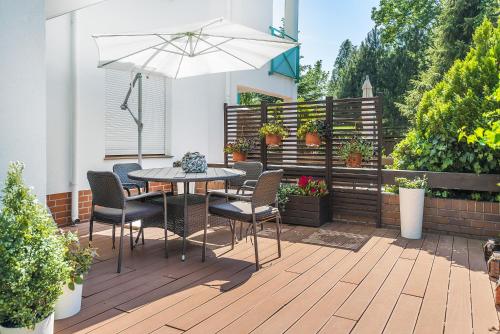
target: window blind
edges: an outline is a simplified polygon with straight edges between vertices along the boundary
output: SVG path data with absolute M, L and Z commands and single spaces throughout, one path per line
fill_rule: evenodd
M 105 77 L 105 155 L 109 156 L 116 155 L 136 155 L 138 150 L 138 135 L 137 126 L 131 115 L 126 111 L 120 109 L 133 77 L 130 73 L 116 70 L 106 70 Z M 166 79 L 158 76 L 149 76 L 143 75 L 142 84 L 143 125 L 142 140 L 143 154 L 166 154 L 166 136 L 165 132 L 166 126 Z M 137 117 L 138 97 L 138 87 L 136 83 L 129 100 L 128 105 L 133 114 Z

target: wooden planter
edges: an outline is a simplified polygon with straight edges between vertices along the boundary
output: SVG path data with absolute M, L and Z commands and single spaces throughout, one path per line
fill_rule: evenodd
M 234 152 L 232 153 L 233 161 L 235 162 L 246 161 L 247 157 L 247 153 L 238 152 Z
M 319 147 L 321 144 L 321 140 L 319 135 L 317 134 L 319 133 L 306 133 L 305 140 L 306 146 L 311 147 Z
M 302 196 L 290 196 L 288 201 L 285 206 L 285 210 L 281 212 L 282 222 L 286 224 L 318 227 L 330 220 L 330 209 L 329 211 L 330 194 L 322 197 Z

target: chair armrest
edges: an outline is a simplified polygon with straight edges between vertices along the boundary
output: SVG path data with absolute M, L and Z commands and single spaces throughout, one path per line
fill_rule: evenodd
M 213 196 L 220 197 L 224 197 L 228 199 L 231 198 L 231 199 L 235 199 L 243 201 L 251 201 L 251 197 L 249 196 L 233 194 L 219 191 L 209 191 L 207 195 L 207 202 L 208 202 L 210 197 Z
M 150 192 L 128 197 L 126 197 L 126 201 L 138 200 L 141 199 L 156 196 L 164 196 L 162 197 L 166 198 L 166 194 L 162 191 L 156 191 L 154 192 Z
M 255 185 L 256 187 L 258 181 L 256 180 L 247 180 L 243 183 L 242 187 L 248 187 L 255 188 Z
M 138 190 L 138 194 L 141 194 L 141 187 L 138 185 L 134 183 L 123 183 L 122 186 L 125 190 L 129 191 L 129 189 L 134 188 L 136 188 Z

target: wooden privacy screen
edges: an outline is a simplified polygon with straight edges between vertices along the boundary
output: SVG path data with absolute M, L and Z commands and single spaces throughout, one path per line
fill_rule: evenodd
M 237 137 L 255 138 L 257 144 L 254 150 L 248 154 L 248 160 L 261 161 L 266 170 L 284 169 L 287 181 L 294 181 L 302 175 L 325 178 L 331 195 L 332 219 L 358 221 L 380 225 L 381 219 L 381 149 L 382 145 L 381 128 L 381 119 L 382 101 L 380 97 L 343 99 L 335 100 L 329 97 L 322 101 L 302 102 L 240 106 L 224 106 L 224 144 L 234 141 Z M 374 155 L 370 161 L 364 162 L 362 168 L 347 168 L 344 161 L 339 157 L 339 148 L 342 143 L 351 140 L 355 135 L 373 143 Z M 297 130 L 303 122 L 312 119 L 325 120 L 327 132 L 324 142 L 319 148 L 307 147 L 304 141 L 297 138 Z M 258 130 L 263 123 L 277 121 L 281 121 L 290 130 L 290 136 L 284 140 L 279 148 L 267 148 L 263 139 L 259 138 Z M 225 165 L 232 165 L 231 155 L 225 154 Z

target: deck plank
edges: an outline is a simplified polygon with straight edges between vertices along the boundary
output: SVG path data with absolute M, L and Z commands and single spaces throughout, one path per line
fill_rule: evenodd
M 335 316 L 333 316 L 324 327 L 320 330 L 319 334 L 346 334 L 350 333 L 353 327 L 355 326 L 356 322 L 353 320 Z
M 413 296 L 411 295 L 401 294 L 399 299 L 384 330 L 383 334 L 409 334 L 413 333 L 414 327 L 417 320 L 422 301 L 422 298 Z

